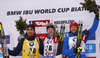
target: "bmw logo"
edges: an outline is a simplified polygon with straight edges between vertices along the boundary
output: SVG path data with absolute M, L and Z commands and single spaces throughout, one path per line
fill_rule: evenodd
M 29 45 L 32 46 L 34 45 L 34 42 L 30 42 Z
M 76 39 L 77 38 L 73 38 L 74 43 Z

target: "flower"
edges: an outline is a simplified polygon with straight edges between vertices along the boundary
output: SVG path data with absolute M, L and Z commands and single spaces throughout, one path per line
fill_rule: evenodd
M 27 26 L 26 19 L 24 20 L 20 15 L 20 19 L 18 20 L 14 20 L 16 24 L 17 25 L 15 25 L 18 31 L 21 30 L 26 30 Z

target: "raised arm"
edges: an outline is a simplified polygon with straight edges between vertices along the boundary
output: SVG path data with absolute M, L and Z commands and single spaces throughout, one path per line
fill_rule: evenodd
M 90 37 L 94 34 L 97 29 L 99 22 L 99 10 L 97 9 L 95 9 L 94 14 L 95 12 L 95 16 L 94 21 L 92 26 L 89 30 L 89 32 L 86 39 L 85 44 L 89 38 L 90 40 Z

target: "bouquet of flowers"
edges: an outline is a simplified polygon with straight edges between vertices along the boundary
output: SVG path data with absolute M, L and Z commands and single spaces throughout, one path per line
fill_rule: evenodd
M 95 0 L 85 0 L 85 2 L 83 3 L 79 3 L 82 5 L 84 5 L 82 6 L 86 9 L 84 10 L 88 10 L 90 12 L 94 12 L 95 10 L 96 8 L 97 10 L 98 5 L 97 5 Z
M 17 24 L 15 25 L 17 29 L 17 31 L 22 30 L 26 30 L 27 28 L 26 19 L 24 20 L 20 15 L 20 19 L 14 22 Z

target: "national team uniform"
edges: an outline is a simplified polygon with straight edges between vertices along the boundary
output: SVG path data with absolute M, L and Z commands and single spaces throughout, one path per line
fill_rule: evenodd
M 54 58 L 55 55 L 56 57 L 58 43 L 58 37 L 54 36 L 53 38 L 53 36 L 50 38 L 46 37 L 43 39 L 44 43 L 44 58 Z
M 58 38 L 59 40 L 58 35 L 55 35 L 54 31 L 55 33 L 55 28 L 53 24 L 51 23 L 49 23 L 49 25 L 48 23 L 46 27 L 47 33 L 45 36 L 46 37 L 42 39 L 44 43 L 44 58 L 54 58 L 56 56 L 57 50 L 58 40 Z M 49 33 L 50 31 L 51 33 L 52 34 Z M 49 32 L 48 30 L 49 28 Z
M 36 35 L 35 33 L 33 37 L 28 37 L 27 33 L 25 36 L 25 38 L 22 38 L 19 42 L 17 46 L 14 50 L 10 50 L 8 49 L 10 55 L 15 56 L 17 56 L 22 50 L 22 58 L 39 58 L 39 52 L 42 56 L 43 55 L 44 47 L 42 40 L 40 38 L 36 37 Z
M 62 51 L 64 56 L 68 56 L 68 58 L 75 58 L 74 48 L 75 48 L 77 37 L 77 31 L 76 33 L 68 32 L 67 34 L 69 35 L 64 38 L 63 46 L 63 50 Z M 86 58 L 85 51 L 85 45 L 88 39 L 90 39 L 90 37 L 94 34 L 97 29 L 99 21 L 95 18 L 94 21 L 93 25 L 89 30 L 89 32 L 86 38 L 86 41 L 81 41 L 82 53 L 81 51 L 80 58 Z M 82 35 L 84 34 L 83 32 Z

